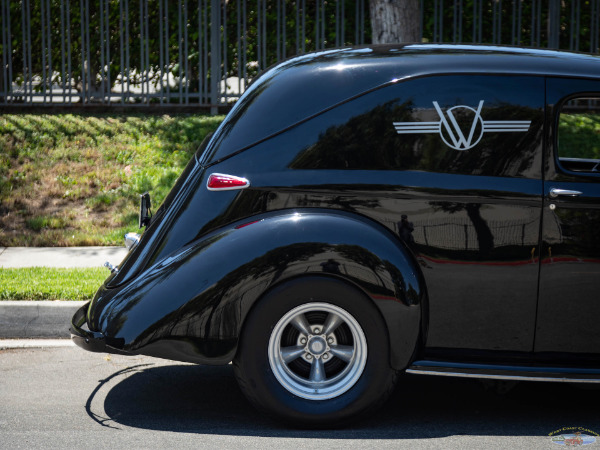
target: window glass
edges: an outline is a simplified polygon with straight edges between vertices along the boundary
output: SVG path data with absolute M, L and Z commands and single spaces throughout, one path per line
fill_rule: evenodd
M 600 98 L 576 98 L 565 103 L 560 110 L 558 130 L 558 155 L 560 163 L 565 169 L 580 172 L 600 172 Z
M 288 148 L 301 148 L 289 165 L 292 169 L 315 170 L 322 169 L 353 170 L 406 170 L 471 175 L 540 178 L 544 94 L 542 77 L 524 77 L 472 75 L 451 76 L 427 77 L 407 81 L 371 92 L 325 113 L 298 127 Z

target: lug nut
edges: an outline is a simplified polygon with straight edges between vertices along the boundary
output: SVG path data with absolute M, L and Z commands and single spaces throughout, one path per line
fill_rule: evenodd
M 329 337 L 327 341 L 329 344 L 333 344 L 334 342 L 334 341 L 333 337 Z
M 320 329 L 318 328 L 317 327 L 314 331 L 315 334 L 319 334 L 320 333 Z
M 327 353 L 322 356 L 324 360 L 327 359 L 328 359 L 329 355 Z
M 301 338 L 300 341 L 301 344 L 306 344 L 307 340 L 306 338 Z
M 312 359 L 312 355 L 310 353 L 305 355 L 306 359 L 310 360 Z

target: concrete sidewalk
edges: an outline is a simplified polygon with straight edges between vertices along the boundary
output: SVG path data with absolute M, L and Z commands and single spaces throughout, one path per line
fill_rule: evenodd
M 0 339 L 69 338 L 70 334 L 68 330 L 72 316 L 85 302 L 75 301 L 0 301 Z M 117 266 L 127 254 L 127 250 L 123 247 L 64 247 L 46 248 L 24 247 L 0 247 L 0 268 L 46 267 L 61 267 L 66 268 L 89 267 L 100 267 L 107 261 Z M 108 275 L 110 270 L 106 269 L 106 275 Z
M 80 267 L 101 267 L 107 260 L 114 265 L 118 265 L 126 255 L 127 251 L 125 247 L 106 247 L 96 246 L 93 247 L 0 247 L 0 267 L 9 268 L 38 267 L 75 268 Z

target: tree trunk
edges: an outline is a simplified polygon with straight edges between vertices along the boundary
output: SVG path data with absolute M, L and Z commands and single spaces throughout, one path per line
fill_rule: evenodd
M 8 68 L 3 65 L 1 66 L 0 67 L 0 92 L 4 92 L 4 73 L 6 69 Z M 0 52 L 0 60 L 2 60 L 3 53 L 4 51 L 4 47 Z M 0 101 L 4 101 L 4 95 L 0 95 Z M 9 87 L 7 91 L 10 91 L 10 87 Z M 4 93 L 7 94 L 7 93 L 8 92 Z
M 372 29 L 372 39 L 374 44 L 389 43 L 421 42 L 420 29 L 420 7 L 419 0 L 370 0 L 370 9 Z

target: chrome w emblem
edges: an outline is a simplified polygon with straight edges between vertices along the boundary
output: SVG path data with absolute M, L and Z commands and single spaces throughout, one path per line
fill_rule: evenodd
M 437 102 L 432 102 L 440 118 L 439 122 L 392 122 L 398 134 L 438 133 L 446 145 L 456 150 L 462 151 L 471 149 L 478 144 L 486 132 L 527 132 L 532 121 L 484 121 L 480 115 L 485 100 L 481 100 L 476 110 L 464 104 L 447 109 L 445 115 Z M 470 125 L 464 126 L 464 120 L 461 120 L 463 127 L 459 125 L 458 118 L 471 118 Z

